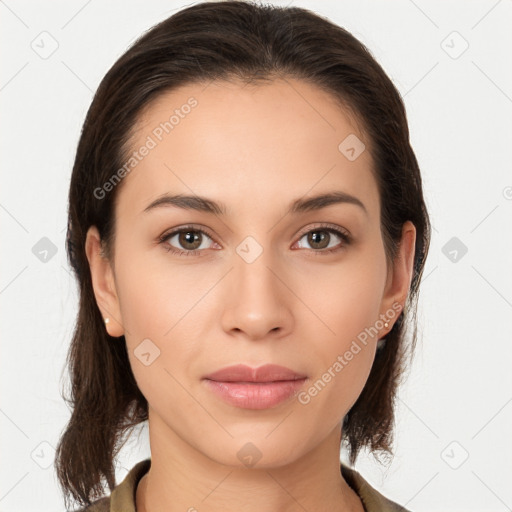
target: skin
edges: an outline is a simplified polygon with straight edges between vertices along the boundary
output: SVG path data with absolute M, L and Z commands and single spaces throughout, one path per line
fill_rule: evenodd
M 113 263 L 101 256 L 98 230 L 93 226 L 88 231 L 86 245 L 96 299 L 111 336 L 124 335 L 135 379 L 149 404 L 149 426 L 152 466 L 136 488 L 137 511 L 231 510 L 283 512 L 310 510 L 364 511 L 360 500 L 340 474 L 339 451 L 342 420 L 363 389 L 375 357 L 376 342 L 390 330 L 398 314 L 306 405 L 293 398 L 266 410 L 246 410 L 229 405 L 208 390 L 201 379 L 207 374 L 238 362 L 255 367 L 267 363 L 280 364 L 307 375 L 306 390 L 349 348 L 353 340 L 395 304 L 403 306 L 411 283 L 416 228 L 409 222 L 404 224 L 399 254 L 391 266 L 386 261 L 380 225 L 380 200 L 367 141 L 348 112 L 341 109 L 330 95 L 303 81 L 276 79 L 270 83 L 250 86 L 235 82 L 194 83 L 166 93 L 150 104 L 139 120 L 131 146 L 138 149 L 155 128 L 192 95 L 199 103 L 125 178 L 117 191 L 115 256 Z M 165 206 L 143 214 L 144 207 L 166 192 L 204 196 L 226 204 L 226 216 Z M 295 199 L 335 190 L 345 191 L 361 200 L 367 210 L 345 202 L 301 214 L 286 214 L 289 204 Z M 164 250 L 165 245 L 187 251 L 176 236 L 158 245 L 159 235 L 190 223 L 208 230 L 212 237 L 203 235 L 199 253 L 182 256 Z M 329 246 L 342 249 L 326 255 L 306 235 L 321 223 L 348 230 L 353 240 L 348 244 L 331 232 Z M 349 161 L 337 147 L 350 134 L 356 134 L 368 147 L 355 161 Z M 146 337 L 160 349 L 160 355 L 147 367 L 133 353 Z M 254 238 L 262 249 L 261 255 L 249 264 L 235 250 L 248 235 Z M 236 454 L 249 441 L 262 455 L 253 467 L 245 466 Z

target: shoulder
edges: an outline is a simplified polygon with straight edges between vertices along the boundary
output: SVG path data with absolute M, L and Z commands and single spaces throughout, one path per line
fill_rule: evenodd
M 75 512 L 110 512 L 110 496 L 100 498 L 92 503 L 80 509 Z
M 341 463 L 341 471 L 343 476 L 349 485 L 355 490 L 362 502 L 366 512 L 412 512 L 384 496 L 369 484 L 357 471 Z
M 151 464 L 151 459 L 149 458 L 139 462 L 131 469 L 122 482 L 117 485 L 112 491 L 111 495 L 100 498 L 80 509 L 74 512 L 135 512 L 135 495 L 138 482 L 149 469 Z

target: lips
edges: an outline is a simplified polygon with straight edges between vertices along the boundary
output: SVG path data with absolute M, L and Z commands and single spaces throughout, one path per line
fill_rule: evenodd
M 254 368 L 241 364 L 232 366 L 226 367 L 204 377 L 206 379 L 221 382 L 248 382 L 259 383 L 283 381 L 293 381 L 306 378 L 306 375 L 298 373 L 286 367 L 277 365 L 269 364 Z
M 254 369 L 245 365 L 237 365 L 224 368 L 204 377 L 203 382 L 207 389 L 225 402 L 238 408 L 259 410 L 272 408 L 287 402 L 295 396 L 305 384 L 307 376 L 282 366 L 268 364 Z

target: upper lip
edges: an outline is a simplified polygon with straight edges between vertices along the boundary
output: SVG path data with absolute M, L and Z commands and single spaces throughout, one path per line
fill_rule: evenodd
M 306 375 L 298 373 L 286 367 L 272 364 L 268 364 L 255 368 L 243 364 L 239 364 L 223 368 L 208 375 L 204 378 L 207 379 L 222 382 L 262 382 L 285 381 L 304 379 Z

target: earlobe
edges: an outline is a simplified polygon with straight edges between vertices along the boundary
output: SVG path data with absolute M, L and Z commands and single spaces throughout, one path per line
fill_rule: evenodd
M 96 226 L 91 226 L 86 234 L 85 250 L 90 269 L 93 289 L 97 304 L 105 323 L 105 327 L 109 335 L 114 337 L 118 337 L 124 335 L 124 329 L 121 320 L 121 316 L 118 297 L 117 295 L 112 267 L 109 260 L 103 255 L 100 236 Z

